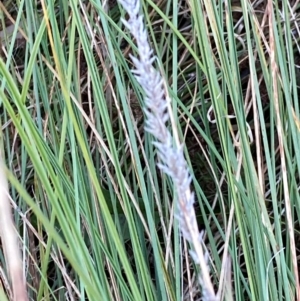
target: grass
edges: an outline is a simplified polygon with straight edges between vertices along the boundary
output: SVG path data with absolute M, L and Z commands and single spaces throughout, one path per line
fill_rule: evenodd
M 192 300 L 209 299 L 202 277 L 204 266 L 197 263 L 193 243 L 187 242 L 181 234 L 176 187 L 172 179 L 158 168 L 159 157 L 152 134 L 145 132 L 145 92 L 132 72 L 134 66 L 129 54 L 139 57 L 136 41 L 120 20 L 129 18 L 121 5 L 112 1 L 103 3 L 95 0 L 87 3 L 80 1 L 6 1 L 1 2 L 0 22 L 2 50 L 0 62 L 1 90 L 1 122 L 2 128 L 1 153 L 6 166 L 5 171 L 9 186 L 9 199 L 2 180 L 2 206 L 11 202 L 20 251 L 8 252 L 9 222 L 1 224 L 2 248 L 0 254 L 1 300 L 18 300 L 13 272 L 9 263 L 22 255 L 22 271 L 29 300 Z M 153 65 L 163 78 L 163 88 L 170 101 L 173 124 L 167 123 L 169 129 L 179 137 L 192 179 L 191 189 L 195 194 L 195 209 L 197 225 L 203 236 L 201 242 L 214 291 L 219 300 L 300 300 L 298 275 L 300 202 L 299 191 L 300 149 L 299 145 L 300 117 L 298 96 L 299 74 L 299 5 L 291 1 L 168 1 L 154 1 L 141 1 L 145 27 L 156 58 Z M 5 212 L 1 206 L 1 221 L 9 209 L 7 205 Z

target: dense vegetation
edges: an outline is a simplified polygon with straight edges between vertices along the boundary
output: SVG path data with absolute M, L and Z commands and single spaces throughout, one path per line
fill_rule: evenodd
M 24 276 L 29 300 L 147 300 L 212 300 L 207 292 L 208 278 L 203 279 L 204 262 L 198 262 L 193 243 L 182 230 L 176 185 L 169 175 L 162 172 L 158 164 L 161 160 L 152 135 L 145 131 L 145 91 L 132 70 L 136 68 L 130 54 L 141 57 L 136 40 L 120 19 L 128 20 L 128 15 L 122 6 L 114 1 L 49 0 L 17 1 L 8 0 L 0 2 L 1 21 L 0 36 L 2 49 L 0 63 L 1 91 L 1 152 L 6 168 L 14 225 L 17 230 L 20 250 L 10 252 L 4 236 L 11 231 L 2 214 L 1 230 L 2 238 L 0 257 L 0 300 L 14 300 L 12 269 L 7 263 L 9 256 L 18 263 L 18 253 L 23 257 L 19 265 Z M 171 120 L 167 124 L 174 138 L 178 135 L 192 179 L 191 188 L 195 195 L 194 209 L 202 247 L 217 300 L 300 300 L 300 288 L 298 272 L 300 240 L 299 226 L 300 208 L 299 182 L 300 170 L 300 108 L 298 99 L 300 71 L 298 1 L 202 0 L 141 0 L 140 11 L 155 58 L 153 65 L 163 78 L 164 99 L 170 99 Z M 5 186 L 0 172 L 0 182 Z

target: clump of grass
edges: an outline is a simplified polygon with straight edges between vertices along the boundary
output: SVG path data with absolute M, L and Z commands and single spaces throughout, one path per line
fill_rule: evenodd
M 295 65 L 299 59 L 299 6 L 297 1 L 154 1 L 132 2 L 126 27 L 133 31 L 134 41 L 124 32 L 120 17 L 126 19 L 123 8 L 116 2 L 84 1 L 6 1 L 1 2 L 1 25 L 0 36 L 2 47 L 0 63 L 2 144 L 11 199 L 14 205 L 13 220 L 23 252 L 23 270 L 29 300 L 197 300 L 203 297 L 224 300 L 294 300 L 299 286 L 297 282 L 300 201 L 298 184 L 300 167 L 298 81 Z M 6 287 L 0 290 L 0 298 L 12 300 L 14 290 L 4 255 L 0 252 L 1 277 Z M 146 134 L 140 121 L 144 115 L 146 120 Z M 128 53 L 136 54 L 136 58 L 128 59 Z M 132 73 L 131 61 L 136 66 Z M 0 246 L 5 249 L 5 239 Z

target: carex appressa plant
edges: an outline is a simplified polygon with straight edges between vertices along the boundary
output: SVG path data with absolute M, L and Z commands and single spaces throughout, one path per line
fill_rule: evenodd
M 200 283 L 202 287 L 203 296 L 205 300 L 217 300 L 210 277 L 209 270 L 203 249 L 193 205 L 194 203 L 194 195 L 190 188 L 191 182 L 191 178 L 183 152 L 183 146 L 179 142 L 176 128 L 174 125 L 172 134 L 167 127 L 167 122 L 172 119 L 170 107 L 170 101 L 167 92 L 164 88 L 164 81 L 159 72 L 153 66 L 155 57 L 148 41 L 147 33 L 143 23 L 143 16 L 140 12 L 140 0 L 118 0 L 129 15 L 129 20 L 121 20 L 136 40 L 139 58 L 130 56 L 135 66 L 134 74 L 137 80 L 145 92 L 145 103 L 144 112 L 146 117 L 145 126 L 145 131 L 153 135 L 154 139 L 153 143 L 157 150 L 160 163 L 158 164 L 159 168 L 171 178 L 177 195 L 177 211 L 176 218 L 178 219 L 181 232 L 183 236 L 190 244 L 193 250 L 191 253 L 194 261 L 201 266 L 201 270 Z

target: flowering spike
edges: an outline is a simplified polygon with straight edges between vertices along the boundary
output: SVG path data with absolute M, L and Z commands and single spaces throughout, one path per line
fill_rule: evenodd
M 129 21 L 122 21 L 124 25 L 128 28 L 136 40 L 139 56 L 139 58 L 129 55 L 136 69 L 132 71 L 141 87 L 143 88 L 146 95 L 144 112 L 147 119 L 146 122 L 145 130 L 154 136 L 156 140 L 153 144 L 157 148 L 159 157 L 161 162 L 157 165 L 162 171 L 171 177 L 177 192 L 178 202 L 178 213 L 174 216 L 178 219 L 181 232 L 184 238 L 190 242 L 194 249 L 191 253 L 195 262 L 200 264 L 202 273 L 201 278 L 201 283 L 208 300 L 217 300 L 209 275 L 209 271 L 200 240 L 199 242 L 199 232 L 194 207 L 194 195 L 190 190 L 191 178 L 183 152 L 183 144 L 176 148 L 172 146 L 172 136 L 165 123 L 169 120 L 168 107 L 168 101 L 165 96 L 163 80 L 159 72 L 154 69 L 153 64 L 155 58 L 147 38 L 147 34 L 143 22 L 143 16 L 139 14 L 140 8 L 139 0 L 118 0 L 122 5 L 129 15 Z

